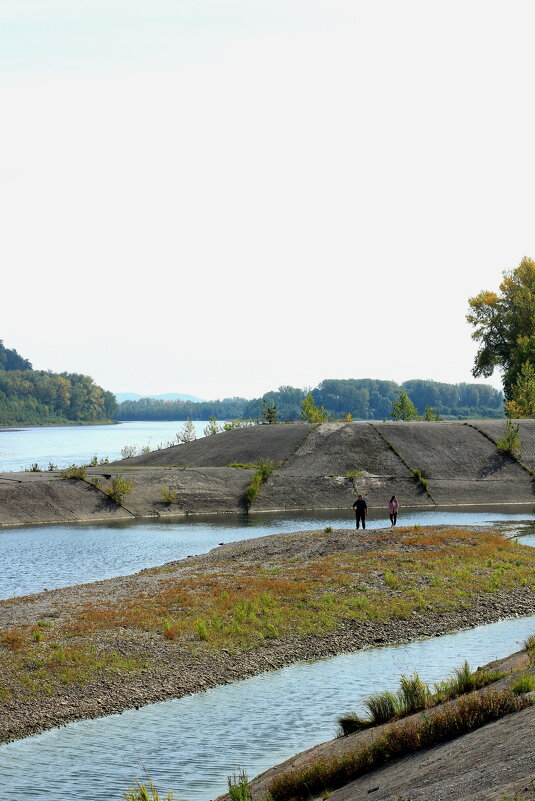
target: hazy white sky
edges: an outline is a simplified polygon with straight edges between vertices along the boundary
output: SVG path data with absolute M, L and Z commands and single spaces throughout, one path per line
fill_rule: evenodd
M 531 0 L 420 0 L 0 0 L 0 241 L 2 308 L 0 338 L 32 361 L 35 368 L 87 373 L 111 391 L 186 392 L 210 399 L 234 394 L 252 397 L 283 384 L 312 387 L 324 378 L 375 377 L 400 381 L 416 377 L 469 382 L 475 349 L 465 317 L 468 298 L 484 288 L 497 288 L 503 270 L 517 266 L 524 254 L 535 257 L 533 112 L 535 6 Z

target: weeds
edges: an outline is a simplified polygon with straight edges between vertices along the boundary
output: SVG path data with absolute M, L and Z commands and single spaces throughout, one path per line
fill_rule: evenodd
M 71 479 L 85 481 L 87 480 L 87 472 L 86 467 L 73 464 L 61 472 L 60 477 L 62 479 Z
M 120 475 L 116 475 L 106 487 L 104 491 L 112 500 L 120 506 L 122 506 L 126 497 L 131 491 L 135 485 L 134 480 L 123 479 Z
M 373 741 L 359 746 L 352 751 L 341 756 L 311 762 L 303 768 L 281 774 L 272 781 L 268 789 L 273 801 L 302 801 L 345 785 L 357 778 L 392 760 L 461 735 L 530 705 L 530 701 L 525 697 L 515 697 L 510 691 L 504 690 L 462 697 L 451 705 L 392 726 Z
M 241 770 L 238 772 L 228 777 L 228 789 L 231 801 L 250 801 L 251 797 L 251 789 L 247 774 L 245 771 Z
M 365 717 L 361 717 L 355 714 L 343 716 L 338 719 L 339 735 L 343 736 L 367 728 L 385 723 L 437 705 L 441 703 L 480 688 L 505 676 L 505 672 L 478 670 L 472 673 L 466 660 L 455 670 L 452 678 L 434 685 L 435 692 L 431 692 L 427 684 L 421 680 L 417 672 L 410 676 L 402 675 L 400 679 L 400 687 L 396 695 L 386 691 L 375 693 L 363 702 L 369 714 Z
M 274 469 L 271 460 L 267 460 L 261 459 L 259 463 L 258 468 L 253 477 L 245 493 L 245 507 L 247 512 L 256 498 L 262 486 L 267 480 L 273 471 Z
M 177 499 L 177 495 L 175 491 L 173 491 L 171 487 L 168 488 L 162 487 L 160 491 L 164 502 L 169 505 L 175 503 Z
M 515 695 L 520 695 L 535 690 L 535 676 L 531 674 L 525 673 L 518 678 L 511 686 L 511 692 Z
M 419 469 L 413 469 L 411 472 L 413 477 L 417 480 L 427 493 L 429 493 L 429 485 L 427 479 L 423 475 L 422 471 Z
M 359 478 L 363 476 L 365 471 L 356 469 L 346 472 L 345 476 L 348 478 Z

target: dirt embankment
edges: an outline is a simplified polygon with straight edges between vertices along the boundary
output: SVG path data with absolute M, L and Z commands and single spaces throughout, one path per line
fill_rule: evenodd
M 438 635 L 535 611 L 534 551 L 476 527 L 451 530 L 444 526 L 419 529 L 373 530 L 356 537 L 355 530 L 300 532 L 227 544 L 208 553 L 128 576 L 0 602 L 1 741 L 8 741 L 77 719 L 96 717 L 224 684 L 304 659 L 332 655 L 356 649 Z
M 520 461 L 497 449 L 494 441 L 501 434 L 501 424 L 490 421 L 463 423 L 326 423 L 316 426 L 298 423 L 237 429 L 88 470 L 89 481 L 98 480 L 99 488 L 82 481 L 60 479 L 60 473 L 0 473 L 0 525 L 182 515 L 186 514 L 244 512 L 245 494 L 260 460 L 270 461 L 275 469 L 253 502 L 253 511 L 331 509 L 350 508 L 357 492 L 365 495 L 370 507 L 385 507 L 392 493 L 406 506 L 517 504 L 535 504 L 535 419 L 519 421 L 525 452 Z M 108 482 L 117 474 L 134 482 L 134 487 L 119 507 L 104 493 Z M 162 490 L 175 498 L 170 504 L 164 499 Z

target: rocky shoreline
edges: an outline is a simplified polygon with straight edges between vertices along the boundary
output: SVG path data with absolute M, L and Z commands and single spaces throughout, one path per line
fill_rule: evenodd
M 182 641 L 166 640 L 159 631 L 123 629 L 98 632 L 91 640 L 98 651 L 115 650 L 119 655 L 147 659 L 147 665 L 134 673 L 118 669 L 104 672 L 93 682 L 65 686 L 49 696 L 30 697 L 18 689 L 14 678 L 2 683 L 14 694 L 1 705 L 2 725 L 0 742 L 4 743 L 78 720 L 99 717 L 156 702 L 179 697 L 233 682 L 306 659 L 334 656 L 340 653 L 442 635 L 507 618 L 535 613 L 535 591 L 528 586 L 520 585 L 511 590 L 477 594 L 461 608 L 438 614 L 413 611 L 407 619 L 342 621 L 335 631 L 319 636 L 285 636 L 269 640 L 263 645 L 251 649 L 230 652 L 224 648 L 211 649 L 201 642 L 189 642 L 186 649 Z M 328 536 L 321 532 L 300 532 L 229 544 L 208 554 L 128 576 L 0 602 L 0 629 L 35 626 L 37 621 L 50 620 L 56 625 L 66 621 L 91 601 L 121 603 L 133 589 L 151 593 L 173 574 L 185 576 L 193 573 L 209 576 L 224 564 L 273 563 L 299 558 L 311 563 L 321 549 L 336 554 L 344 547 L 349 552 L 372 553 L 378 542 L 396 543 L 390 530 L 373 530 L 369 540 L 357 540 L 352 530 L 334 532 Z M 473 527 L 479 536 L 483 529 Z

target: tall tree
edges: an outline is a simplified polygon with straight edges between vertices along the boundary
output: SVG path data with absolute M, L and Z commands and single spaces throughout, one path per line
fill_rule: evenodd
M 525 256 L 517 268 L 503 273 L 504 277 L 499 288 L 499 293 L 483 290 L 476 296 L 469 299 L 470 311 L 467 315 L 467 321 L 475 327 L 471 337 L 481 343 L 476 356 L 472 372 L 474 376 L 491 376 L 497 366 L 502 369 L 504 392 L 507 400 L 513 400 L 513 387 L 525 363 L 535 366 L 535 261 Z

